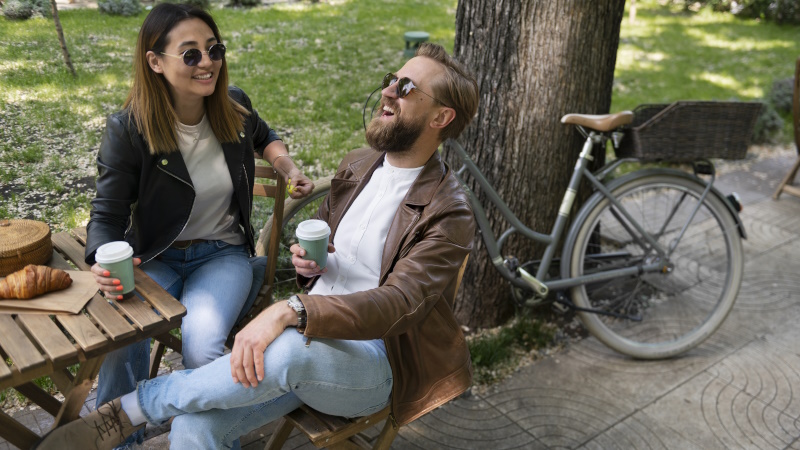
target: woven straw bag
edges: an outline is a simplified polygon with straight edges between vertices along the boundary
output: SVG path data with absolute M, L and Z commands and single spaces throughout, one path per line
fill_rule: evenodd
M 45 223 L 33 220 L 19 219 L 5 219 L 0 221 L 0 276 L 5 276 L 24 267 L 29 264 L 45 264 L 52 255 L 52 244 L 50 227 Z

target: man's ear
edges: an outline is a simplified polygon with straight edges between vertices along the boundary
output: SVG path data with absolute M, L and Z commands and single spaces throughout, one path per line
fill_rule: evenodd
M 451 123 L 454 119 L 456 115 L 455 110 L 451 108 L 447 107 L 443 107 L 439 109 L 437 114 L 431 122 L 430 125 L 433 128 L 441 129 L 445 127 Z
M 161 61 L 153 51 L 148 51 L 146 54 L 146 59 L 151 69 L 152 70 L 157 73 L 163 73 L 163 68 L 161 65 Z

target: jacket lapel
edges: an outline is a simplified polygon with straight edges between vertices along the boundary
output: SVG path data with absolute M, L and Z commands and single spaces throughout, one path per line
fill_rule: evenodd
M 348 170 L 354 175 L 346 178 L 335 178 L 331 180 L 330 203 L 330 214 L 328 220 L 332 230 L 331 235 L 331 242 L 345 213 L 368 182 L 374 171 L 382 162 L 384 158 L 384 153 L 375 152 L 367 157 L 354 161 L 348 165 Z
M 420 235 L 409 236 L 422 215 L 424 209 L 431 201 L 443 177 L 444 169 L 438 152 L 434 152 L 423 168 L 423 170 L 409 189 L 403 201 L 399 206 L 387 235 L 382 255 L 381 267 L 380 284 L 383 284 L 396 259 L 400 253 L 420 239 Z M 414 234 L 422 233 L 419 231 Z
M 181 151 L 174 151 L 165 155 L 156 155 L 156 165 L 162 170 L 180 179 L 193 187 L 193 184 L 187 168 L 180 152 Z
M 242 144 L 238 142 L 236 143 L 221 143 L 222 148 L 234 188 L 235 187 L 239 186 L 243 171 L 243 157 Z

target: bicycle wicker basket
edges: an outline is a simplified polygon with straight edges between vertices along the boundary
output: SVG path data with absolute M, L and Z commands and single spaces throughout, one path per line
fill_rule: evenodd
M 762 107 L 761 103 L 753 102 L 679 101 L 671 104 L 646 104 L 638 106 L 634 111 L 634 120 L 625 131 L 625 136 L 616 152 L 617 158 L 632 157 L 647 160 L 691 161 L 706 158 L 741 159 L 745 157 L 755 122 Z
M 45 223 L 32 220 L 20 219 L 0 220 L 0 276 L 5 276 L 24 267 L 29 264 L 43 264 L 49 260 L 52 255 L 52 244 L 50 227 Z

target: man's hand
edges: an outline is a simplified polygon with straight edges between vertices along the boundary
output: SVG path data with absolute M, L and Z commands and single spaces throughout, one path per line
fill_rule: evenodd
M 121 292 L 124 288 L 121 284 L 121 280 L 117 278 L 111 278 L 110 272 L 96 263 L 90 269 L 93 276 L 98 285 L 99 290 L 102 291 L 104 296 L 109 299 L 122 300 Z M 137 266 L 141 264 L 141 258 L 133 258 L 133 265 Z
M 230 359 L 231 373 L 234 383 L 240 383 L 245 387 L 255 387 L 264 378 L 264 351 L 288 326 L 297 324 L 297 314 L 288 306 L 286 301 L 282 301 L 273 305 L 261 313 L 236 335 Z
M 326 272 L 327 268 L 320 270 L 316 262 L 312 260 L 306 260 L 302 258 L 307 252 L 298 244 L 294 244 L 290 247 L 290 251 L 292 254 L 292 262 L 298 274 L 307 278 L 312 278 Z M 332 253 L 336 250 L 333 245 L 329 243 L 328 246 L 328 253 Z

